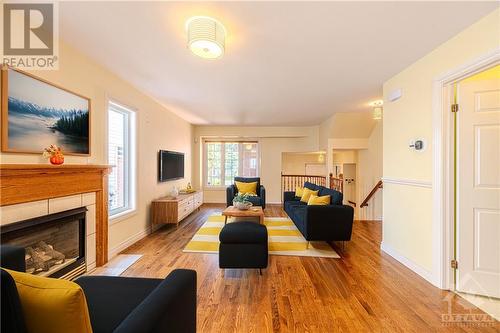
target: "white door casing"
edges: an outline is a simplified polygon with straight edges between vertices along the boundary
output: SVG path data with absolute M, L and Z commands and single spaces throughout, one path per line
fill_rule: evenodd
M 457 227 L 457 257 L 458 263 L 456 287 L 458 291 L 474 294 L 500 298 L 500 79 L 496 79 L 459 82 L 458 86 L 459 110 L 457 114 Z

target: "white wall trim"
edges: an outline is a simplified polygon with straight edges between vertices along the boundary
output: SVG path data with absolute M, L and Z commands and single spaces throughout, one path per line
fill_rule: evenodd
M 453 183 L 452 160 L 451 155 L 453 151 L 451 133 L 452 135 L 452 119 L 449 111 L 450 99 L 449 93 L 445 91 L 445 86 L 481 71 L 500 61 L 500 48 L 496 48 L 470 61 L 435 78 L 433 82 L 433 99 L 432 104 L 433 122 L 433 224 L 432 256 L 433 264 L 433 271 L 440 289 L 453 289 L 453 272 L 449 264 L 453 254 Z
M 108 262 L 119 253 L 132 245 L 145 237 L 151 233 L 151 231 L 149 227 L 148 228 L 141 231 L 123 241 L 115 247 L 111 249 L 109 249 L 108 254 L 108 258 L 109 256 Z
M 436 286 L 437 285 L 432 273 L 400 253 L 395 249 L 389 245 L 382 242 L 381 245 L 381 250 L 395 259 L 411 270 L 419 275 L 427 281 L 432 284 Z
M 382 179 L 384 183 L 410 186 L 419 187 L 432 188 L 432 182 L 428 181 L 424 181 L 418 180 L 409 179 L 397 178 L 383 177 Z

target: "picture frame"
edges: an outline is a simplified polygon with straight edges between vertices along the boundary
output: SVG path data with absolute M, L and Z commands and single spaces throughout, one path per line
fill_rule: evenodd
M 41 154 L 44 148 L 54 144 L 60 147 L 65 155 L 86 156 L 91 156 L 91 102 L 89 98 L 26 72 L 3 65 L 1 72 L 1 127 L 1 152 L 6 153 Z

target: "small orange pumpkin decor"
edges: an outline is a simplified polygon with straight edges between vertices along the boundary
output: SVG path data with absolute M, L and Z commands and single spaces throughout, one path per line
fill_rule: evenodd
M 50 159 L 49 160 L 51 164 L 56 165 L 60 165 L 64 163 L 64 156 L 62 155 L 57 155 L 50 157 Z
M 64 162 L 64 156 L 60 147 L 58 147 L 55 145 L 50 145 L 49 147 L 44 149 L 43 154 L 44 157 L 49 159 L 50 163 L 53 165 L 62 165 Z

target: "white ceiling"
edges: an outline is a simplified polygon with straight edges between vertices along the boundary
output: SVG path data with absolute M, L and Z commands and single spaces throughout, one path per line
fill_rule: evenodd
M 494 2 L 479 3 L 454 2 L 247 2 L 60 2 L 60 36 L 68 43 L 157 100 L 192 123 L 202 124 L 253 125 L 316 125 L 334 113 L 369 110 L 367 103 L 381 97 L 383 82 L 442 43 L 496 8 L 498 4 Z M 220 20 L 228 30 L 225 55 L 221 60 L 210 61 L 193 56 L 187 48 L 184 22 L 193 15 L 210 15 Z

